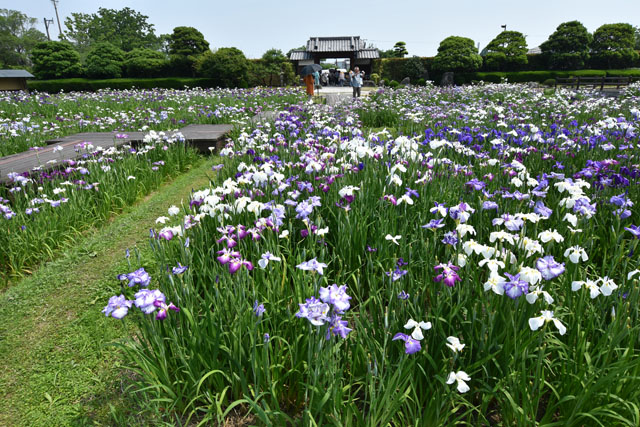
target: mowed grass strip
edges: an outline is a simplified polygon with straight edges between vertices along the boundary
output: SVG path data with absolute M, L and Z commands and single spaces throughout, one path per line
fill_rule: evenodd
M 72 248 L 59 255 L 58 259 L 41 266 L 33 275 L 18 282 L 0 297 L 0 378 L 0 426 L 35 426 L 112 424 L 111 406 L 121 415 L 123 411 L 130 417 L 135 417 L 132 401 L 122 394 L 128 380 L 123 373 L 119 351 L 110 344 L 131 334 L 125 323 L 105 316 L 100 312 L 117 287 L 116 275 L 130 271 L 124 256 L 127 248 L 131 249 L 131 257 L 135 256 L 135 247 L 145 266 L 153 263 L 147 241 L 150 228 L 155 227 L 155 218 L 167 213 L 168 206 L 188 203 L 190 191 L 208 184 L 212 160 L 202 160 L 194 165 L 189 171 L 159 189 L 80 241 Z

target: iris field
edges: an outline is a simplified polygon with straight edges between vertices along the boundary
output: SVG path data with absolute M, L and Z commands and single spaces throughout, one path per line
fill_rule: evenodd
M 378 91 L 366 98 L 332 107 L 297 100 L 268 107 L 280 112 L 276 121 L 239 127 L 221 153 L 209 188 L 195 189 L 188 204 L 168 207 L 149 234 L 156 262 L 146 262 L 133 251 L 125 253 L 130 267 L 113 279 L 113 294 L 102 311 L 108 316 L 136 324 L 137 335 L 119 340 L 135 383 L 126 391 L 140 398 L 149 410 L 171 425 L 207 425 L 237 418 L 264 425 L 422 426 L 427 425 L 640 425 L 639 261 L 640 217 L 638 210 L 640 87 L 632 85 L 620 98 L 605 98 L 588 91 L 543 93 L 522 85 L 499 84 L 450 88 L 420 87 Z M 27 215 L 6 200 L 3 207 L 18 213 L 4 221 L 3 227 Z

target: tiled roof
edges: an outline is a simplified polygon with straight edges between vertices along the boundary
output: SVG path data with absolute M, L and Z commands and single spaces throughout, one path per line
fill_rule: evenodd
M 293 51 L 292 51 L 290 56 L 290 60 L 295 61 L 313 59 L 313 56 L 309 52 L 302 50 L 295 50 Z
M 357 51 L 365 48 L 365 42 L 358 36 L 346 36 L 342 37 L 312 37 L 307 41 L 306 50 L 309 52 L 338 52 Z
M 359 51 L 358 50 L 356 57 L 356 58 L 361 59 L 376 59 L 380 58 L 379 51 L 378 49 L 363 49 Z
M 9 69 L 7 70 L 0 70 L 0 78 L 19 78 L 17 77 L 33 78 L 34 76 L 25 70 L 19 70 Z

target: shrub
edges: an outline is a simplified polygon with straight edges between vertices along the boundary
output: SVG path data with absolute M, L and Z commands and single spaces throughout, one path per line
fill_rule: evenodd
M 540 47 L 550 68 L 555 69 L 580 69 L 584 67 L 589 58 L 589 50 L 592 38 L 590 34 L 584 26 L 578 21 L 570 21 L 559 25 L 554 33 Z
M 548 86 L 550 87 L 555 85 L 555 79 L 546 79 L 545 81 L 544 79 L 543 85 Z
M 592 45 L 591 62 L 593 66 L 609 69 L 614 68 L 624 68 L 631 67 L 638 58 L 638 52 L 634 51 L 635 37 L 635 33 L 634 28 L 629 24 L 620 23 L 616 24 L 606 24 L 601 26 L 594 32 Z
M 214 53 L 206 54 L 198 64 L 198 71 L 202 76 L 211 78 L 219 87 L 248 87 L 248 76 L 249 64 L 242 51 L 234 47 L 228 48 L 220 48 Z
M 161 75 L 167 70 L 168 62 L 164 54 L 160 52 L 149 49 L 135 49 L 125 54 L 124 66 L 127 76 L 132 77 L 155 77 Z
M 173 33 L 169 37 L 169 51 L 171 67 L 172 72 L 176 75 L 187 76 L 195 76 L 196 64 L 199 56 L 209 51 L 209 44 L 204 38 L 201 32 L 194 28 L 181 26 L 173 29 Z
M 438 53 L 434 59 L 433 64 L 433 69 L 441 71 L 452 71 L 457 72 L 474 71 L 478 69 L 482 66 L 482 58 L 477 52 L 477 48 L 472 40 L 468 38 L 455 36 L 450 36 L 442 41 L 438 49 Z
M 101 79 L 118 78 L 122 76 L 122 71 L 124 63 L 124 55 L 123 51 L 110 43 L 106 42 L 102 42 L 95 45 L 88 53 L 85 63 L 87 77 L 95 79 Z
M 388 84 L 391 88 L 398 88 L 400 85 L 400 83 L 395 80 L 391 80 Z
M 377 86 L 380 80 L 380 75 L 376 73 L 372 73 L 370 76 L 370 78 Z
M 80 56 L 69 43 L 56 41 L 39 42 L 32 51 L 33 72 L 37 79 L 43 79 L 76 77 L 82 74 L 82 67 L 80 63 Z
M 515 31 L 503 31 L 486 46 L 486 54 L 484 58 L 485 65 L 488 70 L 518 70 L 523 68 L 527 63 L 527 46 L 525 38 L 522 33 Z

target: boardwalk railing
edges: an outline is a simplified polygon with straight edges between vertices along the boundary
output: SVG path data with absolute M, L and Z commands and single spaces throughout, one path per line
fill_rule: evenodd
M 561 78 L 556 78 L 554 87 L 568 87 L 576 89 L 585 88 L 590 88 L 602 90 L 615 87 L 615 89 L 619 89 L 620 87 L 624 87 L 638 80 L 638 78 L 626 77 L 591 77 L 579 76 L 581 77 Z

